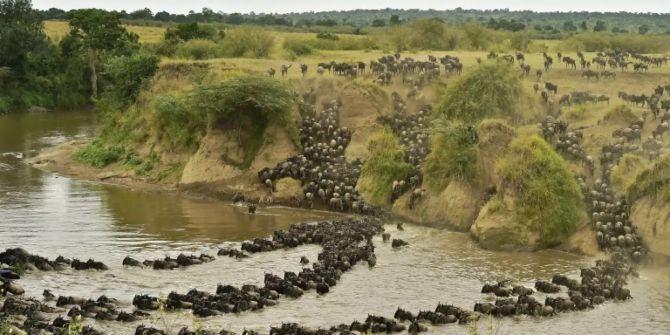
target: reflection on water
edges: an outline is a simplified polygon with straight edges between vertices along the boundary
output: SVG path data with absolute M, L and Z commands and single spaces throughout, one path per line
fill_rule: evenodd
M 105 294 L 129 303 L 134 294 L 143 293 L 166 296 L 172 290 L 184 292 L 192 288 L 213 292 L 218 284 L 261 284 L 265 272 L 299 271 L 302 254 L 314 261 L 319 250 L 315 245 L 255 255 L 245 261 L 221 257 L 205 265 L 172 271 L 155 271 L 147 269 L 123 269 L 120 261 L 129 254 L 141 259 L 175 255 L 181 252 L 204 252 L 215 254 L 220 245 L 238 246 L 241 240 L 265 236 L 294 222 L 328 219 L 331 214 L 282 208 L 264 208 L 255 215 L 246 214 L 246 208 L 223 203 L 189 199 L 176 195 L 134 191 L 130 189 L 71 179 L 38 171 L 23 163 L 23 159 L 34 154 L 35 149 L 91 133 L 95 119 L 89 112 L 11 115 L 0 117 L 0 248 L 20 246 L 53 259 L 57 254 L 86 259 L 91 257 L 110 265 L 110 272 L 68 272 L 31 274 L 21 280 L 29 295 L 39 296 L 46 287 L 57 294 L 93 297 Z M 579 267 L 590 263 L 594 260 L 556 251 L 529 253 L 495 253 L 479 249 L 466 234 L 407 225 L 405 232 L 398 232 L 392 224 L 387 229 L 395 236 L 407 240 L 411 246 L 396 251 L 376 238 L 377 267 L 356 266 L 324 297 L 311 292 L 296 300 L 282 299 L 278 306 L 258 312 L 219 316 L 202 320 L 203 324 L 237 330 L 244 328 L 264 330 L 283 321 L 300 323 L 317 328 L 362 319 L 369 313 L 391 316 L 399 305 L 415 311 L 431 309 L 440 302 L 471 308 L 475 300 L 483 298 L 478 293 L 484 281 L 515 279 L 529 285 L 537 278 L 545 279 L 557 272 L 577 276 Z M 634 299 L 625 303 L 608 303 L 588 312 L 564 314 L 548 320 L 528 318 L 493 321 L 501 329 L 497 334 L 670 334 L 670 270 L 666 265 L 642 269 L 640 279 L 631 279 L 630 286 Z M 127 334 L 136 324 L 99 323 L 95 325 L 111 334 Z M 466 327 L 452 326 L 431 328 L 431 334 L 466 333 Z M 171 314 L 174 324 L 192 325 L 191 319 Z M 480 325 L 484 331 L 489 322 L 485 319 Z

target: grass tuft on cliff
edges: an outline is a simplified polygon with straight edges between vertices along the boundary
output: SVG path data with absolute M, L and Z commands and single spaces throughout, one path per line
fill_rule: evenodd
M 365 195 L 367 200 L 374 204 L 380 205 L 384 205 L 389 203 L 392 191 L 392 187 L 393 181 L 405 179 L 411 172 L 413 167 L 403 160 L 404 153 L 403 148 L 396 137 L 390 129 L 386 128 L 375 134 L 369 145 L 369 157 L 362 166 L 360 179 L 358 185 L 360 192 Z
M 547 248 L 559 243 L 575 231 L 585 215 L 585 209 L 582 194 L 574 176 L 567 164 L 543 139 L 536 135 L 532 135 L 518 138 L 511 143 L 509 150 L 498 162 L 497 171 L 501 181 L 500 193 L 510 195 L 515 199 L 516 215 L 519 223 L 540 234 L 540 243 Z
M 529 108 L 523 104 L 529 100 L 523 88 L 522 81 L 519 76 L 517 68 L 505 62 L 493 61 L 483 63 L 465 74 L 448 87 L 439 104 L 437 117 L 452 121 L 457 121 L 467 124 L 476 124 L 482 119 L 495 117 L 502 118 L 515 123 L 528 119 L 524 114 Z
M 450 181 L 455 179 L 470 183 L 477 179 L 477 155 L 476 136 L 473 129 L 463 126 L 454 126 L 444 125 L 435 127 L 432 142 L 432 151 L 426 158 L 423 169 L 424 175 L 424 180 L 428 186 L 435 190 L 440 191 L 447 187 Z
M 647 196 L 653 197 L 665 201 L 670 201 L 670 155 L 665 155 L 658 160 L 649 168 L 639 173 L 628 189 L 628 197 L 631 202 L 633 202 Z

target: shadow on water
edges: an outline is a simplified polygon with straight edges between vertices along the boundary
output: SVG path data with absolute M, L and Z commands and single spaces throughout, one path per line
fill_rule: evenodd
M 287 228 L 291 224 L 296 222 L 321 220 L 337 216 L 331 213 L 277 207 L 259 208 L 256 214 L 249 214 L 245 206 L 202 200 L 189 199 L 178 195 L 140 192 L 118 187 L 106 187 L 101 194 L 104 208 L 111 214 L 115 226 L 122 231 L 150 234 L 167 241 L 206 241 L 213 242 L 238 241 L 266 236 L 275 230 Z

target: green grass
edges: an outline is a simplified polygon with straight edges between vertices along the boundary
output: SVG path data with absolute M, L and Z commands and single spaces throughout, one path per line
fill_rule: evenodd
M 470 183 L 474 182 L 477 178 L 477 147 L 473 137 L 473 133 L 463 126 L 449 126 L 443 125 L 436 129 L 433 135 L 432 142 L 432 151 L 426 158 L 423 171 L 425 183 L 433 189 L 440 191 L 447 187 L 450 181 L 455 179 Z
M 523 120 L 521 106 L 522 96 L 524 92 L 521 80 L 516 69 L 506 62 L 496 61 L 484 63 L 461 77 L 448 88 L 440 102 L 437 115 L 447 120 L 452 120 L 470 124 L 475 124 L 484 118 L 499 117 L 516 123 Z
M 364 194 L 368 194 L 371 199 L 366 199 L 375 204 L 384 205 L 389 203 L 392 191 L 393 182 L 397 180 L 404 180 L 411 172 L 414 167 L 403 161 L 404 153 L 404 149 L 397 138 L 390 129 L 386 128 L 375 134 L 369 145 L 369 157 L 365 162 L 361 170 L 361 180 L 366 180 L 359 184 L 359 190 Z
M 610 177 L 610 183 L 615 194 L 619 196 L 624 196 L 629 187 L 630 187 L 636 182 L 636 177 L 641 171 L 647 167 L 646 161 L 641 157 L 637 155 L 629 153 L 625 153 L 621 158 L 616 166 L 612 170 Z
M 75 152 L 74 157 L 75 160 L 85 163 L 96 168 L 101 168 L 117 162 L 124 156 L 125 150 L 123 146 L 117 145 L 108 145 L 104 143 L 99 138 L 91 142 L 85 147 Z
M 511 143 L 509 152 L 498 161 L 497 171 L 501 181 L 500 193 L 511 195 L 515 200 L 517 219 L 532 231 L 538 232 L 540 236 L 540 243 L 546 247 L 554 246 L 575 231 L 578 225 L 584 219 L 585 209 L 580 188 L 566 162 L 542 139 L 537 134 L 518 138 Z
M 634 182 L 628 189 L 628 195 L 630 202 L 635 201 L 647 196 L 653 197 L 665 201 L 670 201 L 670 155 L 665 155 L 648 169 L 643 171 L 636 177 Z

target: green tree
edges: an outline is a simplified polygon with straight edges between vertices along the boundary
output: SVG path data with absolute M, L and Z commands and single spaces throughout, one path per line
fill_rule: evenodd
M 648 25 L 641 25 L 638 29 L 638 33 L 641 34 L 646 34 L 650 29 Z
M 120 56 L 111 58 L 104 66 L 104 75 L 106 80 L 111 84 L 105 93 L 110 100 L 119 105 L 120 109 L 127 106 L 135 100 L 139 93 L 143 83 L 149 78 L 152 78 L 157 70 L 160 59 L 155 55 L 143 53 L 137 53 L 130 56 Z
M 412 40 L 412 46 L 423 49 L 438 49 L 442 47 L 444 43 L 445 28 L 444 24 L 433 19 L 413 20 L 409 25 L 415 37 Z
M 43 32 L 42 23 L 38 13 L 33 10 L 31 1 L 27 0 L 0 0 L 0 67 L 7 67 L 16 75 L 20 77 L 22 75 L 24 62 L 28 54 L 40 44 L 45 43 L 45 36 Z
M 466 39 L 468 40 L 472 48 L 476 50 L 480 50 L 485 49 L 488 45 L 489 41 L 488 39 L 489 35 L 485 28 L 479 24 L 474 22 L 469 22 L 464 24 L 463 28 Z
M 209 26 L 199 25 L 196 21 L 191 23 L 182 23 L 178 24 L 175 28 L 170 28 L 166 30 L 165 35 L 166 40 L 180 39 L 184 41 L 188 41 L 194 39 L 213 39 L 217 35 L 215 29 Z
M 580 24 L 580 28 L 583 32 L 584 31 L 588 30 L 588 26 L 586 21 L 582 21 L 582 23 Z
M 391 16 L 389 22 L 390 25 L 399 25 L 401 22 L 399 17 L 400 16 L 395 14 Z
M 563 25 L 563 31 L 568 32 L 572 32 L 577 31 L 578 27 L 574 25 L 573 21 L 565 21 Z
M 386 25 L 386 24 L 385 20 L 381 19 L 374 19 L 372 22 L 372 26 L 375 27 L 382 27 Z
M 596 23 L 596 24 L 593 29 L 594 32 L 599 32 L 606 31 L 607 29 L 605 22 L 601 20 L 598 20 Z
M 108 12 L 96 9 L 84 9 L 71 12 L 70 17 L 70 35 L 81 39 L 83 47 L 88 51 L 88 61 L 91 72 L 91 78 L 90 76 L 92 96 L 96 98 L 98 94 L 96 62 L 99 52 L 126 49 L 128 43 L 137 43 L 138 36 L 128 33 L 122 25 L 120 20 L 121 14 L 117 12 Z

